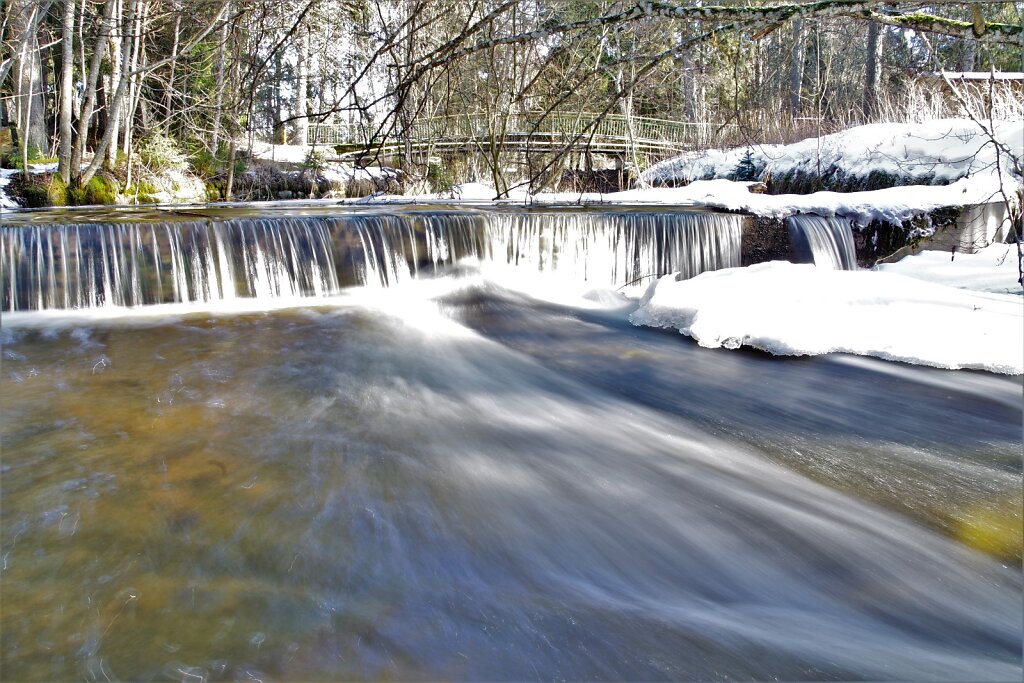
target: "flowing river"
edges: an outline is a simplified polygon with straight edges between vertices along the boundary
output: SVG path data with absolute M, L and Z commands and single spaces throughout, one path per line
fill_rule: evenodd
M 380 252 L 363 258 L 354 287 L 321 259 L 316 273 L 274 266 L 292 288 L 240 291 L 253 282 L 272 283 L 270 248 L 241 247 L 246 226 L 228 225 L 171 265 L 174 236 L 151 247 L 140 231 L 135 272 L 127 243 L 104 226 L 108 255 L 121 248 L 122 295 L 178 302 L 127 309 L 107 306 L 103 267 L 64 289 L 68 271 L 14 261 L 52 244 L 5 232 L 6 302 L 42 301 L 44 310 L 3 313 L 2 428 L 2 672 L 5 680 L 1020 680 L 1022 602 L 1019 546 L 1005 540 L 1021 524 L 1021 378 L 929 369 L 837 355 L 823 358 L 774 358 L 762 353 L 703 349 L 680 335 L 633 327 L 626 321 L 633 303 L 613 292 L 615 282 L 632 279 L 638 257 L 673 266 L 696 248 L 696 271 L 729 264 L 736 256 L 724 242 L 705 252 L 699 218 L 685 249 L 635 227 L 503 216 L 494 233 L 456 249 L 421 219 L 388 229 L 405 237 L 403 259 Z M 598 261 L 566 256 L 564 244 L 542 258 L 525 245 L 544 221 L 607 246 Z M 295 238 L 293 254 L 339 238 L 304 224 L 311 241 Z M 203 287 L 195 272 L 232 273 L 233 284 Z M 64 310 L 60 302 L 82 292 L 84 309 Z

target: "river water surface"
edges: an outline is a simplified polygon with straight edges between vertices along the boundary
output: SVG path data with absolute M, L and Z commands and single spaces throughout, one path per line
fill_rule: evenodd
M 4 680 L 329 680 L 348 679 L 487 680 L 612 679 L 645 680 L 1019 680 L 1021 675 L 1021 580 L 1019 563 L 1021 408 L 1021 378 L 936 370 L 848 357 L 782 360 L 758 353 L 702 349 L 681 336 L 628 325 L 629 304 L 592 308 L 545 303 L 472 272 L 378 292 L 358 288 L 310 305 L 238 313 L 156 307 L 121 317 L 35 312 L 4 317 L 2 380 L 2 663 Z

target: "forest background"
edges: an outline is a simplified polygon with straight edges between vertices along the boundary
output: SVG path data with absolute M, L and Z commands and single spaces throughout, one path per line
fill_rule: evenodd
M 609 116 L 652 118 L 693 123 L 706 132 L 702 145 L 786 142 L 873 121 L 914 121 L 960 114 L 964 102 L 950 101 L 933 75 L 940 72 L 1024 72 L 1024 3 L 977 0 L 969 2 L 890 2 L 839 0 L 779 4 L 747 0 L 716 3 L 590 0 L 4 0 L 0 34 L 0 146 L 3 166 L 26 169 L 34 162 L 54 160 L 59 166 L 45 188 L 52 203 L 95 203 L 111 192 L 139 195 L 141 179 L 168 167 L 216 181 L 213 198 L 229 197 L 257 142 L 307 144 L 318 125 L 343 126 L 364 152 L 360 163 L 387 163 L 438 183 L 452 182 L 454 159 L 439 165 L 433 149 L 413 148 L 424 121 L 445 123 L 472 114 L 485 125 L 477 151 L 459 162 L 503 191 L 522 174 L 502 143 L 514 118 L 527 116 L 539 126 L 554 116 L 574 115 L 589 125 Z M 984 86 L 985 116 L 1019 116 L 1020 94 L 993 80 Z M 564 155 L 547 153 L 544 159 L 529 161 L 531 190 L 556 182 Z

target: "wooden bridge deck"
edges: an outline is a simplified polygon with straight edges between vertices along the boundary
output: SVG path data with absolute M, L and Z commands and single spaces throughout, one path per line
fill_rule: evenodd
M 371 132 L 357 125 L 339 124 L 310 124 L 308 136 L 308 144 L 341 147 L 340 157 L 357 156 L 369 147 L 386 152 L 398 152 L 408 147 L 417 153 L 437 153 L 491 149 L 497 144 L 510 151 L 560 151 L 568 148 L 580 151 L 620 154 L 633 150 L 647 154 L 671 154 L 711 145 L 726 126 L 673 121 L 654 118 L 555 112 L 556 113 L 500 116 L 472 114 L 427 118 L 414 121 L 409 131 L 408 140 L 391 139 L 369 141 Z

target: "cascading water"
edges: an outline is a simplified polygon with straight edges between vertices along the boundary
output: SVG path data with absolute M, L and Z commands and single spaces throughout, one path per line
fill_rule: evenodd
M 242 298 L 325 297 L 351 285 L 388 286 L 452 264 L 467 257 L 554 272 L 599 285 L 618 286 L 677 271 L 687 278 L 708 270 L 739 265 L 741 216 L 705 213 L 413 212 L 377 215 L 301 216 L 110 224 L 35 225 L 4 227 L 0 233 L 0 258 L 3 264 L 3 310 L 71 309 L 168 303 L 226 301 Z
M 203 221 L 170 223 L 87 224 L 5 227 L 0 234 L 0 257 L 3 263 L 3 310 L 96 308 L 102 306 L 137 306 L 156 303 L 208 302 L 247 297 L 318 296 L 339 290 L 327 224 L 294 218 L 214 222 Z
M 602 287 L 672 270 L 688 275 L 738 262 L 740 217 L 693 214 L 403 210 L 388 212 L 2 228 L 0 250 L 5 308 L 21 310 L 253 298 L 254 305 L 190 308 L 2 314 L 0 349 L 0 664 L 5 680 L 735 680 L 1021 680 L 1020 378 L 946 371 L 837 356 L 801 359 L 716 351 L 627 321 L 629 306 Z M 516 277 L 535 269 L 588 281 L 584 298 L 553 305 L 516 285 L 537 282 L 557 299 L 565 278 Z M 459 268 L 474 274 L 374 292 L 465 258 L 514 268 Z M 278 307 L 263 299 L 310 297 Z M 315 299 L 354 284 L 347 296 Z
M 524 265 L 536 270 L 552 272 L 601 285 L 618 286 L 677 271 L 685 279 L 707 271 L 740 265 L 741 217 L 716 214 L 670 214 L 648 213 L 618 215 L 565 213 L 539 220 L 528 214 L 504 214 L 489 226 L 489 241 L 496 255 L 504 254 L 509 264 Z
M 794 251 L 801 259 L 810 261 L 819 267 L 840 270 L 856 270 L 856 252 L 849 220 L 841 217 L 825 217 L 812 214 L 799 214 L 787 218 L 786 221 Z

